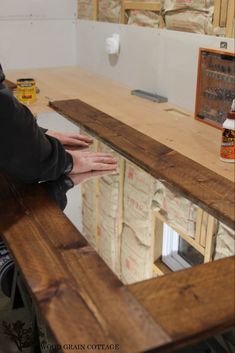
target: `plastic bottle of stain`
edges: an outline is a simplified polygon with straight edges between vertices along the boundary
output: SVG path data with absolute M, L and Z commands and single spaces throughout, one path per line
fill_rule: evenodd
M 225 162 L 227 162 L 234 163 L 235 161 L 235 98 L 232 103 L 231 110 L 227 115 L 227 119 L 224 121 L 223 126 L 222 142 L 221 146 L 220 155 L 220 159 Z

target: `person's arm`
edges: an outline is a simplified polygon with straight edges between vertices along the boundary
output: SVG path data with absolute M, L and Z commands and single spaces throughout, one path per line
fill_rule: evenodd
M 74 134 L 63 134 L 47 130 L 39 127 L 35 119 L 29 109 L 17 101 L 9 90 L 3 84 L 5 77 L 0 64 L 0 171 L 4 171 L 28 183 L 50 180 L 55 180 L 64 174 L 75 174 L 93 170 L 115 170 L 117 166 L 116 161 L 110 154 L 91 154 L 93 153 L 84 154 L 77 151 L 66 151 L 63 146 L 64 144 L 70 148 L 85 147 L 90 144 L 93 140 L 82 135 Z
M 13 97 L 7 95 L 0 91 L 0 169 L 5 171 L 23 181 L 31 183 L 46 180 L 54 180 L 65 173 L 69 173 L 73 166 L 73 159 L 71 155 L 66 152 L 64 148 L 58 140 L 45 134 L 38 126 L 34 117 L 27 107 L 21 104 Z

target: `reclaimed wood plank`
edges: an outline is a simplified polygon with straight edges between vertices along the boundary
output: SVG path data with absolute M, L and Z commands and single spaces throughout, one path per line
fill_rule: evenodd
M 220 27 L 226 27 L 227 17 L 228 4 L 228 0 L 221 0 L 220 17 Z
M 102 327 L 104 332 L 109 332 L 110 328 L 112 329 L 113 340 L 120 345 L 121 351 L 125 348 L 125 352 L 140 352 L 169 343 L 171 340 L 158 325 L 156 320 L 152 320 L 148 312 L 143 310 L 139 304 L 129 292 L 113 274 L 107 266 L 100 266 L 100 261 L 96 254 L 89 252 L 78 254 L 76 250 L 65 251 L 63 255 L 67 264 L 72 277 L 76 283 L 76 287 L 83 299 L 88 305 L 90 310 L 94 315 Z
M 216 27 L 220 27 L 220 18 L 221 6 L 221 2 L 223 1 L 219 0 L 215 0 L 214 7 L 213 23 L 213 27 L 216 28 Z
M 49 239 L 54 237 L 60 228 L 54 224 L 54 232 L 47 232 L 47 224 L 43 229 L 34 218 L 37 208 L 33 211 L 26 206 L 20 193 L 13 195 L 5 179 L 0 175 L 0 230 L 10 250 L 13 255 L 18 267 L 26 282 L 32 296 L 57 340 L 60 345 L 69 342 L 73 343 L 79 340 L 88 343 L 92 342 L 97 343 L 104 340 L 104 335 L 98 323 L 76 291 L 71 286 L 71 281 L 66 271 L 66 264 L 61 261 L 59 253 L 55 248 L 51 246 Z M 36 198 L 35 190 L 33 186 L 31 186 L 32 195 Z M 44 213 L 50 213 L 50 208 L 44 209 Z M 81 323 L 80 316 L 85 320 Z M 67 330 L 64 329 L 64 323 L 65 321 Z M 95 331 L 97 336 L 93 337 Z M 45 207 L 42 203 L 41 207 Z
M 0 230 L 14 257 L 32 296 L 44 318 L 51 330 L 58 344 L 62 345 L 66 343 L 97 344 L 102 343 L 120 345 L 119 352 L 137 352 L 168 344 L 171 340 L 146 310 L 127 290 L 99 256 L 86 242 L 80 234 L 52 201 L 48 197 L 40 185 L 23 185 L 15 182 L 10 178 L 0 174 Z
M 234 302 L 235 280 L 235 264 L 234 257 L 230 257 L 213 262 L 201 265 L 185 270 L 166 275 L 158 278 L 134 284 L 128 286 L 129 289 L 166 331 L 172 339 L 176 347 L 181 348 L 185 343 L 185 339 L 192 342 L 200 338 L 202 340 L 224 330 L 231 328 L 234 324 L 235 300 Z M 169 352 L 166 346 L 164 352 Z M 157 348 L 154 352 L 159 352 Z
M 209 215 L 208 218 L 207 232 L 206 236 L 205 253 L 204 262 L 207 262 L 212 261 L 213 257 L 213 253 L 214 253 L 216 237 L 215 238 L 216 231 L 218 227 L 218 223 L 213 217 Z
M 107 143 L 115 150 L 130 160 L 155 177 L 161 179 L 179 191 L 186 197 L 196 203 L 206 211 L 232 228 L 234 227 L 235 218 L 234 211 L 235 204 L 234 199 L 235 190 L 234 183 L 177 152 L 119 121 L 79 100 L 75 100 L 55 101 L 50 104 L 54 109 L 74 122 L 80 124 L 85 127 Z

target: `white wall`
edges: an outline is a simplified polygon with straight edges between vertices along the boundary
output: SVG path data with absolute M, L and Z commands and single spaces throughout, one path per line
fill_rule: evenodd
M 44 67 L 66 66 L 76 64 L 76 0 L 0 0 L 0 61 L 5 69 Z
M 76 20 L 76 0 L 0 0 L 0 61 L 5 69 L 14 69 L 78 65 L 98 73 L 127 85 L 132 89 L 141 89 L 167 96 L 170 102 L 183 107 L 193 112 L 195 98 L 198 51 L 198 47 L 211 47 L 218 48 L 221 38 L 209 36 L 132 26 Z M 111 58 L 105 53 L 104 46 L 105 38 L 115 32 L 121 35 L 121 51 L 118 58 Z M 229 42 L 230 49 L 234 49 L 231 38 Z
M 76 0 L 0 0 L 0 19 L 12 19 L 10 20 L 17 19 L 76 19 Z
M 208 47 L 219 48 L 220 41 L 225 39 L 210 36 L 172 31 L 147 28 L 142 28 L 134 26 L 125 26 L 116 24 L 98 23 L 80 20 L 77 24 L 77 51 L 78 65 L 120 82 L 128 86 L 132 89 L 141 89 L 167 96 L 169 101 L 190 111 L 194 110 L 196 87 L 198 52 L 199 47 Z M 105 52 L 105 38 L 113 33 L 119 33 L 121 40 L 121 48 L 119 58 L 110 58 Z M 233 40 L 229 39 L 228 43 L 231 50 L 233 49 Z

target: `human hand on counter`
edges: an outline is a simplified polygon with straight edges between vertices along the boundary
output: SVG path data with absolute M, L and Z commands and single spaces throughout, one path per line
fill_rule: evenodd
M 77 151 L 66 150 L 72 156 L 73 160 L 73 168 L 70 173 L 71 174 L 77 174 L 84 173 L 92 171 L 112 171 L 116 170 L 117 166 L 117 160 L 111 154 L 105 153 L 82 152 Z
M 90 138 L 86 136 L 80 134 L 70 133 L 62 133 L 51 130 L 49 130 L 45 133 L 48 135 L 53 137 L 57 139 L 65 146 L 69 148 L 71 147 L 74 148 L 80 148 L 89 147 L 89 145 L 93 143 L 93 140 Z

